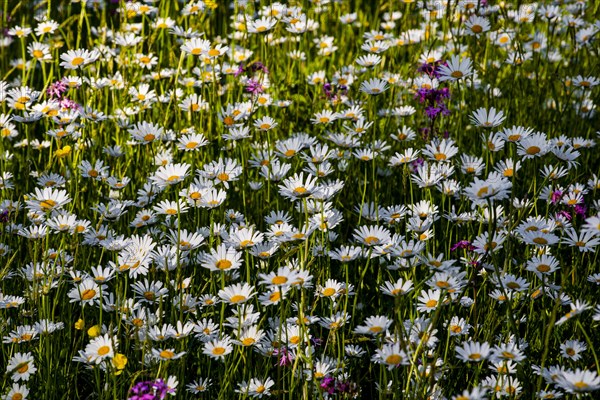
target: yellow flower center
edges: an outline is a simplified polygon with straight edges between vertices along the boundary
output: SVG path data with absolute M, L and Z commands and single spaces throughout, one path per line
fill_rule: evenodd
M 82 301 L 83 300 L 88 300 L 92 299 L 96 295 L 96 291 L 92 289 L 85 289 L 81 294 Z
M 529 155 L 533 155 L 537 154 L 541 151 L 540 147 L 536 146 L 529 146 L 531 147 L 527 148 L 526 153 Z
M 224 354 L 226 350 L 224 347 L 214 347 L 212 350 L 212 354 L 219 356 Z
M 485 187 L 483 187 L 477 192 L 477 196 L 480 197 L 484 196 L 484 195 L 488 194 L 489 189 L 486 185 Z
M 229 269 L 232 265 L 231 261 L 230 261 L 226 259 L 222 259 L 224 260 L 220 260 L 216 263 L 216 267 L 220 270 L 225 270 Z
M 168 350 L 164 350 L 160 352 L 160 357 L 162 358 L 169 359 L 173 358 L 175 354 L 172 351 Z
M 18 373 L 23 374 L 29 370 L 29 363 L 27 362 L 23 363 L 22 364 L 22 365 L 17 366 L 17 369 L 16 369 Z
M 52 208 L 57 204 L 54 200 L 48 199 L 40 202 L 40 207 L 44 210 L 46 211 Z
M 369 236 L 364 239 L 364 240 L 368 245 L 375 244 L 379 243 L 379 238 L 378 238 L 375 236 Z
M 295 188 L 293 192 L 297 195 L 302 195 L 306 193 L 307 191 L 306 187 L 300 186 L 296 188 Z
M 399 355 L 397 354 L 393 354 L 386 357 L 385 363 L 391 365 L 397 365 L 401 363 L 402 361 L 402 357 Z
M 279 291 L 275 291 L 269 296 L 269 300 L 272 302 L 276 302 L 280 300 L 281 299 L 281 295 Z
M 242 295 L 235 295 L 230 298 L 230 302 L 235 304 L 238 303 L 242 302 L 246 300 L 246 297 Z
M 223 172 L 218 174 L 217 177 L 220 181 L 227 181 L 229 180 L 229 176 L 228 174 Z

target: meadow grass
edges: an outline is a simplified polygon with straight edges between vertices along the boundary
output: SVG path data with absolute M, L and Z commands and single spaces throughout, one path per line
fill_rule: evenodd
M 496 2 L 482 0 L 261 2 L 241 1 L 46 1 L 0 2 L 0 336 L 0 394 L 7 399 L 155 399 L 172 398 L 391 399 L 594 398 L 600 386 L 598 350 L 600 264 L 595 251 L 600 241 L 599 120 L 595 110 L 600 78 L 598 1 Z

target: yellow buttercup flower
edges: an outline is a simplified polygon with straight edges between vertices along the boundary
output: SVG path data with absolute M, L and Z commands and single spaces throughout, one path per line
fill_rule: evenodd
M 84 328 L 85 324 L 83 319 L 79 319 L 74 325 L 75 329 L 80 330 L 82 330 Z
M 206 6 L 208 8 L 212 10 L 213 10 L 219 7 L 217 1 L 213 0 L 205 0 L 204 3 Z
M 116 370 L 115 375 L 118 375 L 122 373 L 122 370 L 124 370 L 126 365 L 128 361 L 127 357 L 123 354 L 119 353 L 116 353 L 112 360 L 113 365 L 117 371 Z
M 101 330 L 99 326 L 98 325 L 94 325 L 87 330 L 87 334 L 91 337 L 93 338 L 98 336 L 101 334 Z
M 71 153 L 71 146 L 65 146 L 61 149 L 57 149 L 55 153 L 56 157 L 61 158 L 63 158 L 67 156 Z

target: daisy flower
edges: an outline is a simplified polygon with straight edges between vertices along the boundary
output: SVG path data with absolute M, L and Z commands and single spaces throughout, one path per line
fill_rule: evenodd
M 459 149 L 455 144 L 454 140 L 450 139 L 444 139 L 440 141 L 435 140 L 431 142 L 427 145 L 423 151 L 423 154 L 433 161 L 442 162 L 448 162 L 453 156 L 457 154 Z
M 477 15 L 472 15 L 465 23 L 465 35 L 475 35 L 477 36 L 489 31 L 491 27 L 488 19 L 484 17 L 481 17 Z
M 27 49 L 30 55 L 36 59 L 41 62 L 47 62 L 52 61 L 52 57 L 50 53 L 50 46 L 47 44 L 39 42 L 33 42 L 28 45 Z
M 498 111 L 493 107 L 488 110 L 484 108 L 480 108 L 473 112 L 470 118 L 471 121 L 474 125 L 485 128 L 492 128 L 500 125 L 505 119 L 504 113 L 502 111 Z
M 445 81 L 449 81 L 453 82 L 467 77 L 473 74 L 473 70 L 472 63 L 471 59 L 467 57 L 462 60 L 461 61 L 458 55 L 453 55 L 446 65 L 440 65 L 437 72 L 439 73 L 438 80 L 441 82 Z
M 152 304 L 161 300 L 161 299 L 169 294 L 169 290 L 165 287 L 162 281 L 149 281 L 147 278 L 142 281 L 138 281 L 132 284 L 131 286 L 139 301 Z
M 193 381 L 186 385 L 187 389 L 187 391 L 193 394 L 197 394 L 205 392 L 209 389 L 212 384 L 212 380 L 208 378 L 200 378 L 198 379 Z
M 222 300 L 230 304 L 236 305 L 239 304 L 244 303 L 249 300 L 256 295 L 255 288 L 247 283 L 239 283 L 228 286 L 223 289 L 219 290 L 218 295 Z
M 258 328 L 255 324 L 246 328 L 242 329 L 237 336 L 238 339 L 234 341 L 234 343 L 246 347 L 252 346 L 259 343 L 265 336 L 264 330 Z
M 517 154 L 525 159 L 530 159 L 536 157 L 540 157 L 546 154 L 551 149 L 551 145 L 547 139 L 546 134 L 539 132 L 535 133 L 532 133 L 521 139 L 518 143 L 518 147 Z
M 270 378 L 262 379 L 256 378 L 252 378 L 249 382 L 243 381 L 238 384 L 238 388 L 235 392 L 252 397 L 261 398 L 264 396 L 271 396 L 270 388 L 276 383 Z
M 29 389 L 24 385 L 21 385 L 17 383 L 13 383 L 11 388 L 4 398 L 2 399 L 9 400 L 27 400 L 27 397 L 29 393 Z
M 376 78 L 371 78 L 373 79 L 367 80 L 362 82 L 360 86 L 360 91 L 369 95 L 378 95 L 386 91 L 389 87 L 385 80 Z
M 128 130 L 131 136 L 132 140 L 138 143 L 143 144 L 147 144 L 153 142 L 154 140 L 162 138 L 164 135 L 164 129 L 161 127 L 155 124 L 143 121 L 138 123 Z
M 68 296 L 70 298 L 70 302 L 81 302 L 82 304 L 93 303 L 97 302 L 99 298 L 100 292 L 100 288 L 98 284 L 92 279 L 85 279 L 74 288 L 69 291 Z
M 15 353 L 11 358 L 8 363 L 6 373 L 11 374 L 11 378 L 14 382 L 18 382 L 20 380 L 24 381 L 28 381 L 31 377 L 37 370 L 34 364 L 34 359 L 31 353 Z
M 36 188 L 34 192 L 27 195 L 31 200 L 26 200 L 27 208 L 32 211 L 36 211 L 45 213 L 59 209 L 70 202 L 71 198 L 65 190 L 56 189 L 51 187 L 46 187 L 42 189 Z
M 107 334 L 102 335 L 104 336 L 99 336 L 91 340 L 89 344 L 86 347 L 84 352 L 87 359 L 91 363 L 99 364 L 106 359 L 114 357 L 114 352 L 113 343 L 116 344 L 116 338 L 112 338 Z
M 486 397 L 487 389 L 476 386 L 470 390 L 467 389 L 462 392 L 462 394 L 453 396 L 451 400 L 484 400 Z
M 225 335 L 220 339 L 216 339 L 208 342 L 204 345 L 203 353 L 214 359 L 219 360 L 223 360 L 225 356 L 233 351 L 232 340 L 229 336 Z
M 164 215 L 176 215 L 179 213 L 183 214 L 187 212 L 189 208 L 186 203 L 185 204 L 182 200 L 174 201 L 165 200 L 158 203 L 153 209 L 156 213 Z
M 396 282 L 389 282 L 391 281 L 385 282 L 383 286 L 382 284 L 379 288 L 382 293 L 389 296 L 396 297 L 409 293 L 413 290 L 413 282 L 410 280 L 403 281 L 405 280 L 403 278 L 399 278 Z
M 153 348 L 152 351 L 152 355 L 156 360 L 161 361 L 166 361 L 175 360 L 180 358 L 184 355 L 187 353 L 185 351 L 177 353 L 176 353 L 174 349 L 171 348 L 167 349 L 157 349 Z
M 376 54 L 368 54 L 357 58 L 355 61 L 358 65 L 365 67 L 373 67 L 381 63 L 382 57 Z
M 211 44 L 209 40 L 198 38 L 192 38 L 184 41 L 184 42 L 180 47 L 181 51 L 188 55 L 199 56 L 206 53 L 210 48 Z
M 371 316 L 366 319 L 363 325 L 357 326 L 354 330 L 355 334 L 366 335 L 370 335 L 374 336 L 385 333 L 392 325 L 392 320 L 384 316 Z
M 487 342 L 482 343 L 474 342 L 464 342 L 461 346 L 457 346 L 456 349 L 457 357 L 464 362 L 479 362 L 484 360 L 490 355 L 491 349 Z
M 416 310 L 428 313 L 434 311 L 438 306 L 441 300 L 442 290 L 431 290 L 431 289 L 427 291 L 423 290 L 418 298 L 419 303 Z
M 294 174 L 291 178 L 285 179 L 279 186 L 280 190 L 279 191 L 282 196 L 290 199 L 295 200 L 307 197 L 311 195 L 315 191 L 316 187 L 316 178 L 309 175 L 308 174 L 305 181 L 303 172 Z
M 339 118 L 339 114 L 335 112 L 330 110 L 322 110 L 324 111 L 317 112 L 311 120 L 312 124 L 328 124 L 334 121 Z
M 247 33 L 264 33 L 274 28 L 278 21 L 277 19 L 270 17 L 264 17 L 254 20 L 249 20 L 247 23 Z
M 578 394 L 593 391 L 600 389 L 600 378 L 597 373 L 598 372 L 576 369 L 575 371 L 565 370 L 557 377 L 556 384 L 561 388 L 570 393 Z
M 578 340 L 568 340 L 560 346 L 561 352 L 561 357 L 569 359 L 573 361 L 578 361 L 582 357 L 582 353 L 587 349 L 586 343 Z
M 277 271 L 274 271 L 268 274 L 261 273 L 258 275 L 261 284 L 268 285 L 272 287 L 285 287 L 290 285 L 296 280 L 297 274 L 295 270 L 291 269 L 287 266 L 282 266 L 277 269 Z
M 182 110 L 186 111 L 197 112 L 205 110 L 208 110 L 209 104 L 204 100 L 203 100 L 201 96 L 197 94 L 191 94 L 183 99 L 178 105 Z
M 595 247 L 600 244 L 600 237 L 597 237 L 595 233 L 590 231 L 583 231 L 578 233 L 572 228 L 565 230 L 566 236 L 563 237 L 561 242 L 570 246 L 576 248 L 581 252 L 595 252 Z
M 266 117 L 259 118 L 255 120 L 254 125 L 258 130 L 263 131 L 267 131 L 272 129 L 278 125 L 278 123 L 272 118 L 268 116 L 264 116 Z
M 560 268 L 559 261 L 553 256 L 548 254 L 544 254 L 540 256 L 535 256 L 528 260 L 527 263 L 526 270 L 533 272 L 540 278 L 545 275 L 549 275 Z
M 238 252 L 235 248 L 229 247 L 225 244 L 221 244 L 215 249 L 210 249 L 210 253 L 204 253 L 201 257 L 201 266 L 212 271 L 226 271 L 238 269 L 242 264 L 243 260 L 242 257 L 242 253 Z
M 60 64 L 60 66 L 69 69 L 77 69 L 82 68 L 86 65 L 96 61 L 100 56 L 100 52 L 95 49 L 91 51 L 86 49 L 78 49 L 74 50 L 69 50 L 65 53 L 61 54 L 60 59 L 63 60 Z
M 181 163 L 176 164 L 171 164 L 164 166 L 159 167 L 153 176 L 150 177 L 150 179 L 157 187 L 162 188 L 168 186 L 174 185 L 182 181 L 187 177 L 190 166 L 189 164 Z
M 409 365 L 410 361 L 410 357 L 401 347 L 400 343 L 383 344 L 383 348 L 377 349 L 372 359 L 373 362 L 387 366 L 388 370 L 391 370 L 401 365 Z
M 356 241 L 369 247 L 374 246 L 387 244 L 391 242 L 391 235 L 390 231 L 386 228 L 377 226 L 365 226 L 363 225 L 355 230 L 353 236 Z
M 587 302 L 583 302 L 577 299 L 574 303 L 569 304 L 571 310 L 568 312 L 556 322 L 556 325 L 561 325 L 570 319 L 582 313 L 590 308 Z

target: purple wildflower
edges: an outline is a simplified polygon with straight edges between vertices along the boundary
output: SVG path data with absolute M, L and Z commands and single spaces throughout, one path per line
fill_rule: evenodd
M 4 211 L 0 212 L 0 221 L 1 223 L 5 223 L 9 221 L 9 211 L 7 210 L 2 210 Z
M 266 74 L 269 74 L 269 70 L 268 69 L 262 62 L 258 61 L 250 65 L 250 69 L 254 72 L 261 71 Z
M 260 82 L 253 80 L 255 79 L 249 79 L 246 85 L 246 86 L 245 90 L 250 93 L 255 94 L 261 93 L 265 90 L 264 89 Z
M 288 366 L 292 364 L 293 358 L 293 354 L 285 347 L 283 347 L 279 349 L 274 349 L 273 354 L 278 356 L 278 365 L 281 366 Z
M 425 107 L 425 114 L 431 119 L 435 119 L 440 112 L 441 114 L 441 108 L 435 107 L 431 107 L 427 106 L 429 107 Z
M 586 216 L 587 208 L 585 205 L 586 204 L 578 204 L 574 206 L 574 208 L 576 215 L 584 217 Z
M 424 163 L 425 162 L 423 158 L 417 158 L 417 159 L 411 162 L 411 172 L 415 172 L 419 170 Z
M 456 243 L 451 247 L 451 251 L 454 251 L 458 249 L 467 249 L 468 251 L 472 251 L 476 248 L 468 241 L 466 240 L 462 240 Z
M 421 64 L 417 70 L 419 72 L 427 74 L 428 76 L 437 78 L 439 76 L 438 67 L 443 64 L 442 60 L 438 60 L 432 63 L 425 63 Z
M 237 77 L 243 73 L 245 72 L 244 64 L 242 62 L 238 67 L 237 71 L 234 74 L 235 77 Z
M 320 387 L 329 394 L 332 395 L 335 393 L 335 379 L 328 375 L 324 377 L 323 377 L 320 384 Z
M 133 395 L 128 398 L 128 400 L 164 400 L 168 393 L 173 393 L 175 389 L 170 389 L 162 379 L 158 379 L 154 381 L 145 381 L 136 383 L 131 389 L 130 392 Z
M 81 106 L 76 102 L 70 99 L 65 97 L 65 98 L 60 99 L 59 103 L 61 108 L 63 108 L 75 110 L 80 110 Z
M 562 217 L 570 221 L 572 218 L 571 214 L 567 211 L 564 210 L 560 211 L 556 214 L 557 219 L 559 217 Z
M 63 94 L 68 90 L 68 86 L 66 82 L 62 79 L 51 84 L 46 93 L 51 98 L 61 99 Z
M 558 203 L 562 197 L 563 193 L 562 191 L 558 190 L 557 190 L 553 192 L 551 198 L 551 203 L 554 204 Z

